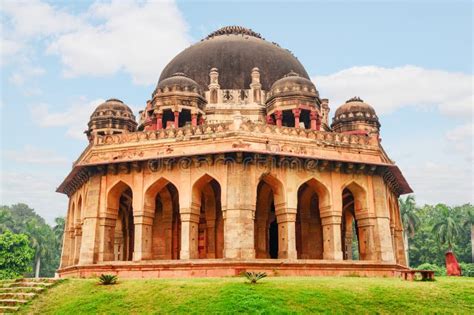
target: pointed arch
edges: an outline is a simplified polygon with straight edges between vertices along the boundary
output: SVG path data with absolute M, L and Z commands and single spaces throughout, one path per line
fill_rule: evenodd
M 321 216 L 320 212 L 331 209 L 331 198 L 330 193 L 327 187 L 319 181 L 314 178 L 310 178 L 300 185 L 297 193 L 298 195 L 296 221 L 295 227 L 296 231 L 296 239 L 297 257 L 301 259 L 323 259 L 323 233 Z
M 134 229 L 133 202 L 133 192 L 130 186 L 122 180 L 118 180 L 114 185 L 112 185 L 107 194 L 107 206 L 106 215 L 112 223 L 112 227 L 107 230 L 107 235 L 103 241 L 107 243 L 107 239 L 114 239 L 113 244 L 106 246 L 106 251 L 104 260 L 112 260 L 127 261 L 132 260 L 132 256 L 134 248 L 134 239 L 135 233 Z
M 344 191 L 346 190 L 350 191 L 354 198 L 354 211 L 356 216 L 359 217 L 361 213 L 367 211 L 368 207 L 368 205 L 367 192 L 365 188 L 354 180 L 351 180 L 342 187 L 343 195 L 343 199 L 344 197 Z
M 165 178 L 161 177 L 153 183 L 145 190 L 144 201 L 144 211 L 148 212 L 153 219 L 151 234 L 151 259 L 179 259 L 181 224 L 179 212 L 179 193 L 177 188 L 172 182 Z
M 280 232 L 279 225 L 276 214 L 276 208 L 279 207 L 285 206 L 286 202 L 283 183 L 275 177 L 267 173 L 261 175 L 257 186 L 256 201 L 256 207 L 254 225 L 254 239 L 256 258 L 271 258 L 276 259 L 279 255 L 279 234 Z
M 224 225 L 221 201 L 221 185 L 215 178 L 207 173 L 195 181 L 192 187 L 192 207 L 199 211 L 198 236 L 198 258 L 222 258 L 224 249 Z

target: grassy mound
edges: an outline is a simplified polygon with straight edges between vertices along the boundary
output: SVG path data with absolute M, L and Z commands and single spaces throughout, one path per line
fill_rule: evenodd
M 99 286 L 96 279 L 80 280 L 68 280 L 53 288 L 26 306 L 22 307 L 21 312 L 31 314 L 71 314 L 110 313 L 114 314 L 195 313 L 310 313 L 318 312 L 347 313 L 472 313 L 474 309 L 474 278 L 453 278 L 439 277 L 433 282 L 410 282 L 392 278 L 385 278 L 287 277 L 264 278 L 256 285 L 247 284 L 243 278 L 162 279 L 144 280 L 119 280 L 118 284 L 110 286 Z

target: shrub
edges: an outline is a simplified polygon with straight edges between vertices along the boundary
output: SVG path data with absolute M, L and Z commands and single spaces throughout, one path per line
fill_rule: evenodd
M 116 284 L 118 279 L 117 276 L 108 274 L 102 274 L 99 279 L 100 283 L 100 284 L 105 285 L 109 285 Z
M 249 280 L 251 284 L 255 284 L 261 279 L 266 277 L 268 275 L 264 272 L 245 272 L 245 277 Z
M 436 276 L 445 276 L 446 274 L 446 269 L 437 265 L 428 263 L 425 263 L 420 265 L 415 269 L 420 270 L 429 270 L 434 271 Z
M 461 268 L 462 272 L 462 276 L 469 277 L 474 277 L 474 263 L 460 263 Z

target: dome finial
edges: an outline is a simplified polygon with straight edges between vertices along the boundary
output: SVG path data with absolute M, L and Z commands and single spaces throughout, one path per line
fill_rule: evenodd
M 209 34 L 205 39 L 209 39 L 217 36 L 226 35 L 246 35 L 258 38 L 263 39 L 260 34 L 255 32 L 251 29 L 240 26 L 225 26 Z
M 363 102 L 361 103 L 365 102 L 360 98 L 361 97 L 355 96 L 346 101 L 346 103 L 353 102 Z

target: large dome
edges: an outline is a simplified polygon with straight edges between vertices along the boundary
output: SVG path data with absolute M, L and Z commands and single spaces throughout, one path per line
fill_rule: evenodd
M 232 26 L 222 28 L 212 33 L 208 37 L 184 50 L 173 59 L 162 71 L 159 82 L 178 72 L 183 72 L 207 90 L 209 83 L 209 73 L 211 68 L 217 68 L 219 73 L 219 84 L 221 89 L 249 89 L 252 69 L 257 66 L 260 71 L 262 88 L 268 91 L 273 83 L 291 71 L 297 72 L 300 76 L 309 79 L 307 72 L 299 61 L 287 50 L 280 47 L 276 44 L 267 41 L 251 30 L 241 27 Z

